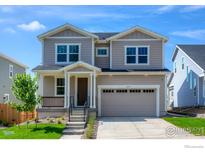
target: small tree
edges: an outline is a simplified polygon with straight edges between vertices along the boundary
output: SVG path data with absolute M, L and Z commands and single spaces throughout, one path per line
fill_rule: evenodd
M 30 75 L 25 73 L 26 74 L 18 74 L 13 78 L 12 87 L 12 91 L 15 96 L 20 102 L 12 102 L 12 106 L 19 112 L 23 112 L 21 111 L 28 112 L 32 112 L 41 101 L 41 97 L 36 94 L 36 93 L 38 89 L 37 81 L 37 77 L 32 78 Z M 28 118 L 27 120 L 27 128 L 28 126 Z

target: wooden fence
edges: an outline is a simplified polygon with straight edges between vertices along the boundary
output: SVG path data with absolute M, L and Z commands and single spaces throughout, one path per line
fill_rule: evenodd
M 14 124 L 14 123 L 16 124 L 24 122 L 28 119 L 29 120 L 35 119 L 37 117 L 37 113 L 36 111 L 32 112 L 17 112 L 16 109 L 11 108 L 11 106 L 7 104 L 1 104 L 0 102 L 0 120 L 4 122 L 6 122 L 10 124 Z

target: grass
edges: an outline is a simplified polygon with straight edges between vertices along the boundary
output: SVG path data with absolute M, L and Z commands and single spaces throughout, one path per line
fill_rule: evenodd
M 20 128 L 18 126 L 14 126 L 9 128 L 3 129 L 0 130 L 0 139 L 58 139 L 61 137 L 63 129 L 65 128 L 65 125 L 63 124 L 39 124 L 38 123 L 37 128 L 35 124 L 29 124 L 28 128 L 28 130 L 26 125 L 21 125 Z
M 88 122 L 86 132 L 86 138 L 88 139 L 92 139 L 94 134 L 94 127 L 96 120 L 96 115 L 90 115 L 88 118 Z
M 204 118 L 200 118 L 184 117 L 165 117 L 167 118 L 162 118 L 165 120 L 175 125 L 176 126 L 177 126 L 184 129 L 193 134 L 199 136 L 205 136 L 205 120 Z

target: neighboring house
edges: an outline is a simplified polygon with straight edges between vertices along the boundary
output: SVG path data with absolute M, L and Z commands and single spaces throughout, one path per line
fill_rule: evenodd
M 205 105 L 205 77 L 204 79 L 205 73 L 205 45 L 177 45 L 172 59 L 174 68 L 173 71 L 174 75 L 172 81 L 174 84 L 174 107 L 181 107 L 198 106 Z
M 12 84 L 12 78 L 18 73 L 25 73 L 26 71 L 27 66 L 18 62 L 12 58 L 9 57 L 1 53 L 0 54 L 0 103 L 2 103 L 10 101 L 17 101 L 11 90 Z
M 66 23 L 65 25 L 58 27 L 38 36 L 42 44 L 42 64 L 33 69 L 39 77 L 39 93 L 43 98 L 43 102 L 42 106 L 38 111 L 43 114 L 44 111 L 48 116 L 55 115 L 61 115 L 65 113 L 72 102 L 75 107 L 83 107 L 85 102 L 89 102 L 90 108 L 97 111 L 98 116 L 154 116 L 158 117 L 166 114 L 166 79 L 169 72 L 164 66 L 164 44 L 168 41 L 165 37 L 141 27 L 135 27 L 123 32 L 115 33 L 91 33 Z
M 168 101 L 169 99 L 167 106 L 168 107 L 170 107 L 167 109 L 172 109 L 174 105 L 174 85 L 173 81 L 174 73 L 171 73 L 169 77 L 167 85 L 168 89 Z

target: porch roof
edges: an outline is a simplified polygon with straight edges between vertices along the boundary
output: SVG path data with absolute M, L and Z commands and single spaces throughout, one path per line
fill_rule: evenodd
M 66 71 L 73 69 L 77 67 L 84 67 L 91 70 L 92 71 L 96 71 L 101 72 L 101 69 L 99 68 L 84 62 L 80 61 L 78 61 L 78 62 L 70 64 L 64 65 L 39 65 L 32 69 L 33 72 L 46 71 L 63 71 L 68 70 Z

